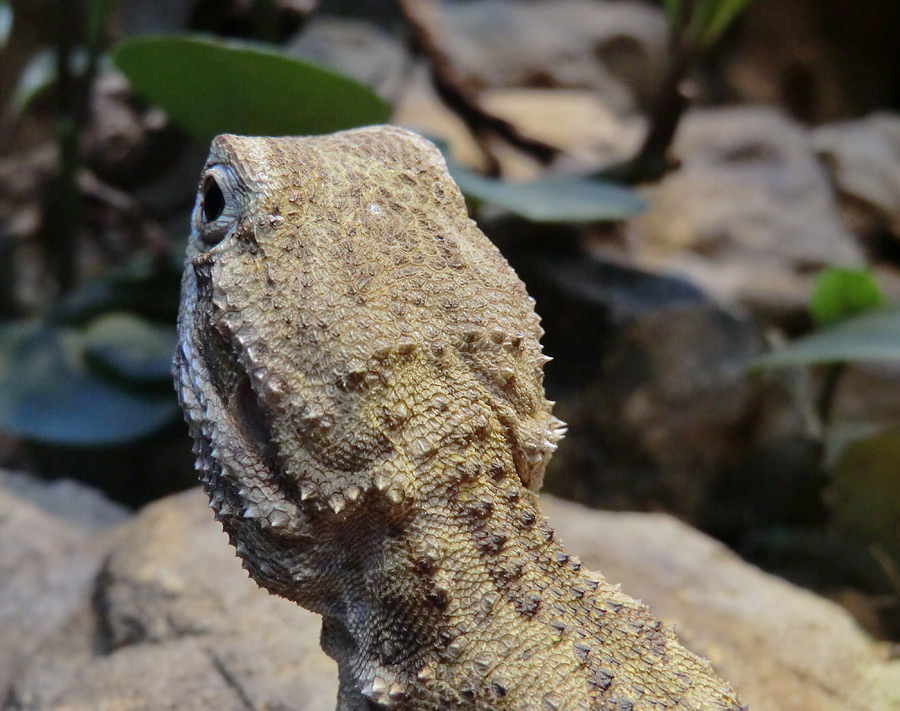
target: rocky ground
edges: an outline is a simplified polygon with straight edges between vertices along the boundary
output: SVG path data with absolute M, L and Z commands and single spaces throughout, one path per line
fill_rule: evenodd
M 14 473 L 0 473 L 0 627 L 0 708 L 9 711 L 154 711 L 191 708 L 297 710 L 330 708 L 337 688 L 334 664 L 318 649 L 319 618 L 256 587 L 245 575 L 198 489 L 160 500 L 132 516 L 94 491 L 73 483 L 44 484 Z M 721 674 L 732 681 L 753 711 L 893 711 L 900 707 L 900 661 L 891 658 L 891 648 L 868 637 L 843 609 L 746 564 L 721 545 L 667 515 L 599 512 L 544 496 L 544 510 L 571 551 L 648 604 L 664 620 L 674 623 L 684 643 L 709 657 Z
M 525 280 L 547 330 L 547 389 L 570 428 L 546 478 L 552 492 L 600 508 L 667 512 L 718 536 L 744 555 L 847 605 L 849 610 L 744 563 L 726 548 L 665 514 L 600 513 L 545 497 L 545 509 L 572 551 L 675 624 L 687 645 L 709 657 L 755 711 L 896 711 L 900 706 L 900 671 L 895 640 L 900 639 L 900 576 L 872 559 L 869 542 L 840 528 L 840 505 L 859 489 L 856 467 L 837 488 L 831 466 L 847 437 L 900 421 L 900 371 L 893 365 L 853 365 L 843 371 L 827 428 L 814 411 L 820 384 L 815 373 L 799 369 L 747 376 L 751 360 L 811 327 L 806 300 L 821 268 L 869 265 L 891 300 L 900 300 L 900 127 L 896 28 L 900 3 L 878 0 L 862 5 L 846 0 L 758 0 L 693 80 L 697 103 L 686 114 L 672 148 L 680 169 L 639 188 L 649 209 L 618 225 L 533 225 L 481 207 L 478 220 Z M 21 475 L 0 475 L 0 709 L 331 709 L 335 684 L 333 665 L 319 650 L 316 617 L 259 591 L 246 578 L 196 490 L 162 499 L 133 514 L 67 477 L 96 481 L 130 504 L 193 482 L 186 433 L 174 425 L 156 438 L 101 451 L 0 439 L 0 463 L 24 464 L 60 481 L 50 486 Z M 666 24 L 659 6 L 633 0 L 483 1 L 442 6 L 447 55 L 491 111 L 561 151 L 549 175 L 585 174 L 633 156 L 645 131 L 648 110 L 665 72 Z M 144 249 L 166 262 L 184 234 L 204 150 L 176 132 L 159 110 L 136 101 L 122 77 L 104 73 L 95 88 L 80 183 L 93 239 L 80 239 L 83 274 L 97 274 Z M 321 12 L 287 46 L 373 85 L 395 105 L 393 121 L 447 140 L 459 161 L 477 166 L 484 155 L 457 117 L 438 101 L 424 69 L 390 26 Z M 0 134 L 0 317 L 15 316 L 47 300 L 39 246 L 44 192 L 58 165 L 46 99 L 12 130 L 6 115 Z M 16 25 L 0 76 L 0 104 L 6 106 L 31 49 L 52 42 L 42 32 L 50 2 L 17 3 Z M 122 2 L 121 32 L 183 30 L 188 17 L 155 0 Z M 542 168 L 502 144 L 493 147 L 505 178 L 533 178 Z M 897 470 L 890 470 L 874 499 L 900 489 Z

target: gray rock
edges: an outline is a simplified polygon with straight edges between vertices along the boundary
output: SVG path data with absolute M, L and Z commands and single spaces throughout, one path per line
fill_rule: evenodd
M 444 4 L 442 15 L 447 30 L 442 36 L 449 44 L 447 49 L 455 66 L 465 74 L 478 80 L 486 87 L 528 87 L 589 88 L 601 94 L 610 108 L 618 112 L 628 112 L 649 101 L 660 81 L 666 54 L 667 30 L 662 11 L 647 4 L 630 0 L 619 2 L 598 2 L 594 0 L 559 0 L 549 3 L 538 0 L 483 0 L 472 3 Z
M 398 40 L 370 23 L 324 15 L 315 15 L 288 46 L 288 50 L 319 62 L 374 88 L 380 95 L 389 100 L 396 101 L 407 77 L 409 61 L 405 50 Z
M 860 266 L 863 262 L 863 253 L 854 236 L 843 226 L 824 170 L 817 161 L 807 132 L 773 108 L 739 108 L 689 112 L 680 127 L 673 151 L 683 166 L 648 191 L 649 210 L 629 225 L 630 246 L 639 265 L 685 276 L 725 306 L 740 305 L 774 319 L 787 319 L 804 311 L 813 275 L 823 266 Z
M 318 645 L 319 618 L 284 600 L 268 595 L 248 579 L 199 492 L 195 490 L 154 503 L 118 530 L 102 569 L 95 573 L 93 595 L 86 591 L 76 616 L 88 623 L 61 625 L 13 687 L 9 709 L 35 711 L 100 708 L 131 711 L 198 708 L 235 709 L 331 709 L 336 695 L 336 669 Z M 100 642 L 73 647 L 73 636 Z
M 882 230 L 890 232 L 895 238 L 900 238 L 900 115 L 876 114 L 866 118 L 828 125 L 815 129 L 812 134 L 812 144 L 830 172 L 840 198 L 842 210 L 851 228 L 862 234 L 871 234 Z
M 124 510 L 92 491 L 73 482 L 43 483 L 25 476 L 0 472 L 0 631 L 0 699 L 5 698 L 6 692 L 34 654 L 82 609 L 91 592 L 98 571 L 109 545 L 104 530 L 107 526 L 124 518 Z
M 0 509 L 5 543 L 10 533 L 36 551 L 65 547 L 66 557 L 42 557 L 44 580 L 75 576 L 81 581 L 77 596 L 71 584 L 41 628 L 41 645 L 23 644 L 36 627 L 9 627 L 12 614 L 29 621 L 52 608 L 47 598 L 18 594 L 7 582 L 0 589 L 0 609 L 5 611 L 0 649 L 4 656 L 0 707 L 10 711 L 158 710 L 191 708 L 300 710 L 332 708 L 336 685 L 334 664 L 318 649 L 319 618 L 258 589 L 246 578 L 198 489 L 157 502 L 118 527 L 90 534 L 33 511 L 25 516 L 29 503 L 0 485 Z M 720 671 L 734 682 L 754 711 L 888 711 L 900 704 L 900 662 L 887 662 L 883 651 L 862 633 L 842 609 L 748 566 L 716 543 L 667 516 L 603 513 L 544 497 L 544 507 L 571 551 L 648 602 L 663 619 L 676 622 L 681 635 L 694 649 L 709 656 Z M 22 559 L 9 559 L 16 546 L 3 545 L 0 562 L 5 572 Z
M 647 603 L 661 619 L 675 623 L 677 633 L 689 647 L 706 655 L 721 674 L 732 682 L 752 711 L 896 711 L 900 706 L 900 660 L 888 661 L 888 648 L 872 641 L 843 608 L 749 566 L 722 545 L 664 514 L 606 513 L 587 510 L 575 504 L 543 497 L 543 508 L 570 551 L 578 553 L 586 565 L 600 570 L 609 579 L 621 582 L 623 589 Z
M 569 347 L 557 354 L 566 373 L 583 373 L 580 380 L 556 391 L 552 366 L 547 376 L 560 417 L 570 424 L 568 438 L 549 465 L 546 485 L 554 492 L 593 506 L 622 510 L 664 510 L 721 535 L 739 535 L 747 524 L 806 524 L 796 519 L 815 506 L 796 506 L 796 501 L 817 501 L 820 495 L 816 451 L 800 406 L 796 373 L 775 372 L 747 378 L 749 363 L 767 349 L 762 328 L 752 319 L 729 313 L 705 299 L 680 300 L 670 291 L 669 302 L 635 314 L 622 324 L 597 325 L 606 340 L 603 348 L 587 346 L 580 355 Z M 571 364 L 579 358 L 585 363 L 580 372 Z M 581 330 L 592 333 L 586 323 Z

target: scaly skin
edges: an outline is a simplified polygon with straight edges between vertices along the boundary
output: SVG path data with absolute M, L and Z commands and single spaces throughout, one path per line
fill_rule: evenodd
M 197 465 L 212 505 L 249 573 L 260 585 L 323 616 L 322 648 L 339 663 L 338 710 L 496 709 L 721 710 L 741 708 L 733 691 L 646 609 L 563 551 L 540 512 L 536 496 L 547 460 L 563 430 L 543 394 L 539 320 L 522 284 L 491 243 L 467 217 L 464 202 L 435 147 L 414 134 L 393 127 L 373 127 L 318 138 L 256 138 L 221 136 L 215 140 L 202 178 L 185 269 L 175 370 L 180 396 L 195 443 Z

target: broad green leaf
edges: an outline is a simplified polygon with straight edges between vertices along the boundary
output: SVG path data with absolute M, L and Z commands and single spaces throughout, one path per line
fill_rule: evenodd
M 171 325 L 165 326 L 153 324 L 130 313 L 121 312 L 106 314 L 94 320 L 84 331 L 84 351 L 86 363 L 102 377 L 106 376 L 114 383 L 144 389 L 162 385 L 166 393 L 171 387 L 172 356 L 176 345 L 175 331 Z
M 114 63 L 124 72 L 135 89 L 164 109 L 173 120 L 198 139 L 206 141 L 221 133 L 235 133 L 249 135 L 290 135 L 317 134 L 386 121 L 390 114 L 390 106 L 370 89 L 353 80 L 304 60 L 260 45 L 187 35 L 161 35 L 135 38 L 119 44 L 113 52 Z
M 671 28 L 676 28 L 681 25 L 682 19 L 683 5 L 682 0 L 663 0 L 664 10 Z
M 4 49 L 8 41 L 12 31 L 14 16 L 13 9 L 9 0 L 0 0 L 0 50 Z
M 731 25 L 738 16 L 752 0 L 701 0 L 700 8 L 705 14 L 702 24 L 702 32 L 701 43 L 707 47 L 715 43 L 719 38 Z
M 173 322 L 177 313 L 182 269 L 181 256 L 164 259 L 144 253 L 137 255 L 122 266 L 109 270 L 66 293 L 63 299 L 55 303 L 49 319 L 54 323 L 72 326 L 85 324 L 103 314 L 111 312 L 131 312 L 156 322 Z
M 832 483 L 826 495 L 826 499 L 832 511 L 834 521 L 843 528 L 896 551 L 900 550 L 900 426 L 892 426 L 848 445 L 841 454 L 832 472 Z
M 750 365 L 754 368 L 766 368 L 800 366 L 851 361 L 900 361 L 900 305 L 893 305 L 876 311 L 872 311 L 847 319 L 827 328 L 817 331 L 757 359 Z
M 827 268 L 816 279 L 810 299 L 809 310 L 816 324 L 820 326 L 828 326 L 852 316 L 879 308 L 885 305 L 886 299 L 882 291 L 870 272 L 866 270 L 856 270 L 833 268 Z
M 0 326 L 0 430 L 29 439 L 72 445 L 108 445 L 132 440 L 151 433 L 172 421 L 177 416 L 177 404 L 172 396 L 139 395 L 125 390 L 98 376 L 88 365 L 85 355 L 85 333 L 76 329 L 51 327 L 44 322 L 30 321 Z
M 645 207 L 643 199 L 630 189 L 613 183 L 584 179 L 553 179 L 523 182 L 510 182 L 481 176 L 448 161 L 451 175 L 465 194 L 479 200 L 497 205 L 533 222 L 549 223 L 566 222 L 589 222 L 619 220 L 631 217 L 641 212 Z

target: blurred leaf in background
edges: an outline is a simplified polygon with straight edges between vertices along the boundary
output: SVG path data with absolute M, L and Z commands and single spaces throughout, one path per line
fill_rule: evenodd
M 187 35 L 142 36 L 124 41 L 113 49 L 113 60 L 137 92 L 163 108 L 174 121 L 200 141 L 207 142 L 220 133 L 235 133 L 249 135 L 293 135 L 318 134 L 387 121 L 392 107 L 372 90 L 354 80 L 268 46 Z
M 832 471 L 832 482 L 826 495 L 836 525 L 854 535 L 870 542 L 875 548 L 875 556 L 895 586 L 900 592 L 900 426 L 895 425 L 884 429 L 873 435 L 853 442 L 843 450 Z
M 4 326 L 0 331 L 0 371 L 8 375 L 0 391 L 0 430 L 33 440 L 62 444 L 107 445 L 132 440 L 151 433 L 171 422 L 177 413 L 177 405 L 170 392 L 169 366 L 174 348 L 174 333 L 170 327 L 153 325 L 130 314 L 107 315 L 86 328 L 51 326 L 40 320 L 30 320 Z
M 886 297 L 872 274 L 867 270 L 860 270 L 836 268 L 826 268 L 816 279 L 809 302 L 810 313 L 817 326 L 822 327 L 833 325 L 850 317 L 870 311 L 886 305 Z
M 664 0 L 664 8 L 670 25 L 678 31 L 683 31 L 690 42 L 706 49 L 716 42 L 752 0 L 696 0 L 692 2 L 683 0 Z
M 855 270 L 830 268 L 823 271 L 815 282 L 809 302 L 810 314 L 819 329 L 755 360 L 751 368 L 773 368 L 801 366 L 852 361 L 883 361 L 900 360 L 900 305 L 887 306 L 884 293 L 868 270 Z
M 502 207 L 514 214 L 536 223 L 559 223 L 607 221 L 626 219 L 645 210 L 645 202 L 634 190 L 612 182 L 586 178 L 552 179 L 518 182 L 507 181 L 482 176 L 448 160 L 448 166 L 452 176 L 460 188 L 467 196 Z
M 4 49 L 12 32 L 14 16 L 13 10 L 9 0 L 0 0 L 0 50 Z

